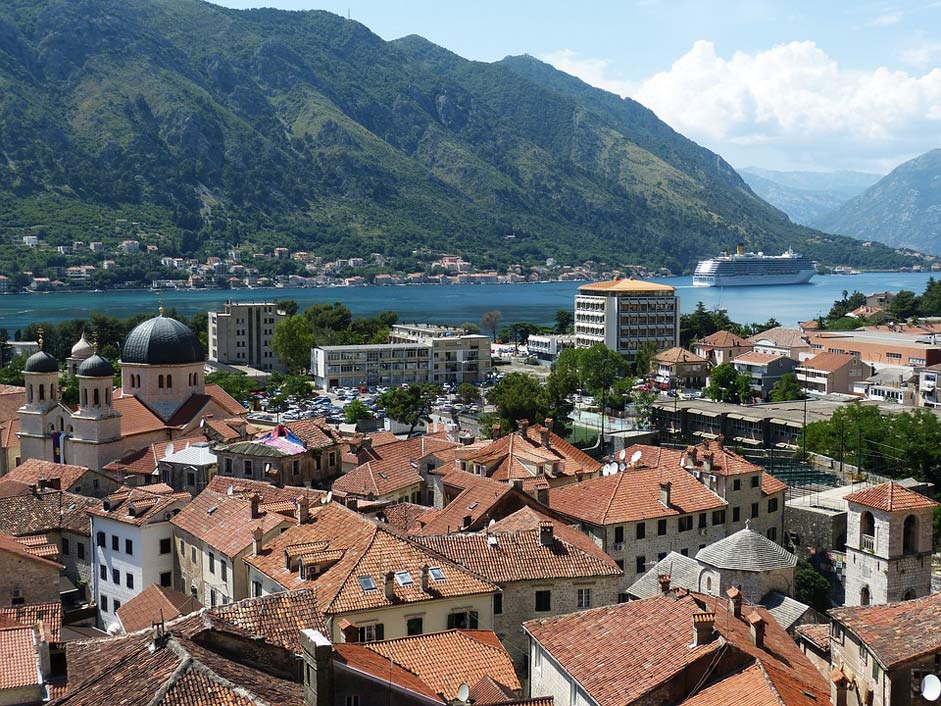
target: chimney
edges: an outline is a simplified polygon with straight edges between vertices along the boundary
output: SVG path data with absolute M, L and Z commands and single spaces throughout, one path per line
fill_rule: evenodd
M 544 520 L 539 522 L 539 536 L 540 544 L 544 546 L 554 546 L 554 527 L 551 521 Z
M 310 502 L 307 495 L 302 495 L 295 500 L 295 513 L 297 524 L 301 525 L 307 522 L 309 518 L 309 512 Z
M 711 472 L 713 464 L 713 454 L 711 451 L 703 452 L 703 471 L 707 472 Z
M 257 556 L 261 554 L 263 549 L 263 545 L 264 531 L 260 526 L 256 526 L 252 531 L 252 535 L 253 555 Z
M 751 627 L 751 636 L 756 647 L 763 649 L 764 645 L 765 630 L 766 624 L 764 619 L 757 611 L 750 614 L 746 619 Z
M 250 519 L 255 519 L 259 517 L 259 513 L 260 497 L 257 493 L 253 493 L 248 497 L 249 503 Z
M 539 503 L 543 505 L 548 507 L 549 503 L 549 488 L 537 488 L 536 493 L 536 498 Z
M 661 482 L 659 486 L 660 488 L 660 503 L 666 508 L 670 508 L 671 494 L 671 482 L 667 481 L 668 482 Z
M 670 592 L 671 582 L 672 578 L 670 574 L 658 574 L 658 579 L 660 590 L 663 595 L 668 595 Z
M 303 652 L 304 670 L 304 680 L 303 699 L 305 706 L 334 706 L 335 697 L 334 692 L 334 673 L 333 650 L 331 643 L 321 632 L 310 629 L 303 629 L 300 634 L 300 641 Z
M 723 450 L 724 446 L 724 436 L 723 434 L 719 434 L 715 441 L 715 445 L 719 450 Z
M 522 419 L 518 421 L 519 432 L 521 437 L 526 438 L 529 425 L 529 419 Z
M 430 573 L 429 566 L 426 564 L 422 566 L 421 573 L 421 587 L 423 591 L 427 592 L 429 588 L 429 579 Z
M 698 450 L 696 446 L 690 446 L 687 450 L 687 455 L 691 462 L 695 465 L 698 460 Z
M 715 624 L 715 612 L 701 612 L 696 613 L 692 616 L 693 634 L 693 646 L 698 646 L 707 644 L 712 641 Z
M 729 599 L 729 609 L 735 618 L 741 618 L 742 596 L 742 591 L 737 587 L 733 586 L 728 589 L 726 593 Z
M 546 448 L 550 448 L 551 444 L 550 435 L 553 424 L 553 418 L 546 418 L 544 422 L 544 428 L 542 429 L 540 434 L 541 438 L 541 445 Z
M 390 571 L 385 574 L 384 591 L 386 599 L 390 601 L 395 600 L 394 584 L 395 580 L 395 572 Z

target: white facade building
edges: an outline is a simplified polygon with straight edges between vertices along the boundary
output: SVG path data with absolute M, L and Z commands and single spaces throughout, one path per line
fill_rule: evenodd
M 231 365 L 247 366 L 264 371 L 280 370 L 284 367 L 279 361 L 271 346 L 275 325 L 288 316 L 286 312 L 278 309 L 276 304 L 272 302 L 251 303 L 227 301 L 222 312 L 209 312 L 208 331 L 209 360 Z

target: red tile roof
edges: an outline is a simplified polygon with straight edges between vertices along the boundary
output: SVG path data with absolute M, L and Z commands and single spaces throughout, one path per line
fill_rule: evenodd
M 786 673 L 766 666 L 761 662 L 756 662 L 743 670 L 712 683 L 682 702 L 682 706 L 777 706 L 820 706 L 829 702 L 827 693 L 818 686 L 809 688 Z
M 656 362 L 665 364 L 688 363 L 699 363 L 704 364 L 708 362 L 706 359 L 684 348 L 677 346 L 658 353 L 654 358 Z
M 549 507 L 566 516 L 597 525 L 616 524 L 713 510 L 725 507 L 727 503 L 685 470 L 673 465 L 665 465 L 659 468 L 642 468 L 638 470 L 628 470 L 604 477 L 549 490 Z M 661 483 L 671 483 L 669 508 L 661 503 Z
M 170 588 L 153 584 L 126 602 L 117 610 L 117 614 L 126 632 L 133 632 L 146 628 L 150 628 L 153 623 L 164 621 L 168 622 L 182 615 L 186 615 L 201 609 L 203 605 L 195 598 Z
M 152 484 L 135 488 L 123 486 L 103 500 L 101 505 L 89 510 L 90 514 L 133 525 L 142 526 L 152 519 L 162 521 L 165 513 L 170 513 L 174 510 L 181 509 L 191 500 L 189 492 L 174 493 L 170 487 L 163 484 Z
M 382 677 L 385 681 L 389 678 L 390 662 L 408 673 L 400 685 L 417 692 L 449 701 L 455 697 L 462 682 L 473 686 L 487 677 L 517 694 L 521 688 L 511 658 L 491 631 L 451 630 L 353 646 L 347 643 L 338 643 L 335 648 L 345 664 Z M 383 659 L 376 661 L 374 655 Z
M 5 475 L 4 479 L 17 481 L 29 485 L 37 485 L 42 481 L 48 481 L 51 487 L 63 490 L 68 490 L 81 482 L 86 473 L 90 473 L 89 469 L 81 466 L 55 463 L 38 459 L 28 459 Z
M 743 609 L 742 618 L 735 618 L 730 612 L 728 601 L 700 594 L 674 592 L 647 599 L 582 611 L 559 617 L 525 622 L 524 629 L 602 706 L 619 706 L 636 701 L 652 690 L 682 676 L 693 664 L 717 661 L 716 653 L 731 648 L 743 658 L 760 662 L 769 674 L 774 671 L 781 688 L 792 694 L 792 685 L 802 683 L 825 705 L 829 690 L 821 675 L 788 635 L 764 608 Z M 696 646 L 690 644 L 693 617 L 708 612 L 715 613 L 715 630 L 721 638 Z M 757 647 L 751 638 L 749 619 L 754 612 L 765 622 L 764 648 Z
M 917 492 L 908 489 L 893 481 L 858 491 L 845 496 L 845 500 L 875 509 L 889 512 L 932 508 L 936 507 L 938 503 Z
M 60 642 L 63 616 L 62 602 L 53 602 L 0 607 L 0 624 L 13 625 L 19 625 L 31 627 L 42 621 L 44 632 L 49 642 L 56 643 Z
M 262 554 L 245 557 L 245 561 L 286 589 L 315 587 L 320 608 L 326 615 L 386 607 L 395 604 L 420 602 L 438 597 L 451 597 L 495 592 L 495 586 L 447 560 L 437 558 L 421 546 L 396 534 L 385 525 L 368 520 L 334 502 L 311 508 L 312 523 L 303 525 L 295 525 L 265 544 Z M 340 557 L 312 581 L 301 579 L 296 568 L 286 568 L 285 550 L 315 544 L 322 550 L 341 553 Z M 393 580 L 394 601 L 387 600 L 384 589 L 385 576 L 388 571 L 408 571 L 413 581 L 411 585 L 403 586 Z M 444 580 L 432 581 L 434 592 L 427 592 L 421 588 L 421 572 L 424 565 L 441 567 Z M 360 585 L 359 577 L 371 577 L 377 589 L 367 591 Z
M 483 476 L 479 476 L 459 470 L 452 470 L 443 478 L 443 483 L 446 488 L 461 489 L 454 499 L 441 509 L 430 510 L 417 521 L 420 526 L 418 533 L 426 535 L 437 534 L 446 534 L 464 527 L 466 518 L 470 516 L 472 525 L 489 512 L 493 506 L 513 491 L 512 486 Z
M 390 526 L 402 532 L 410 533 L 418 529 L 419 525 L 418 519 L 426 514 L 430 508 L 427 506 L 404 502 L 400 502 L 387 505 L 377 512 L 377 517 L 383 521 L 387 522 Z
M 0 552 L 5 552 L 11 554 L 20 559 L 27 559 L 32 561 L 41 563 L 51 569 L 64 569 L 65 567 L 58 563 L 49 559 L 39 556 L 27 546 L 14 537 L 4 533 L 0 533 Z
M 289 422 L 285 426 L 300 439 L 308 450 L 329 448 L 343 442 L 343 437 L 322 418 L 315 418 Z
M 828 352 L 822 352 L 802 362 L 798 369 L 801 370 L 814 370 L 826 372 L 834 372 L 850 364 L 855 360 L 855 356 L 848 354 Z
M 783 492 L 788 488 L 787 484 L 767 472 L 762 472 L 761 479 L 761 490 L 763 495 L 765 496 Z
M 802 637 L 817 647 L 821 649 L 829 651 L 830 647 L 829 639 L 830 631 L 830 623 L 822 623 L 820 624 L 807 624 L 799 625 L 795 631 L 798 636 Z
M 417 541 L 495 583 L 504 584 L 509 582 L 566 578 L 620 576 L 622 572 L 611 557 L 580 531 L 554 520 L 526 506 L 482 532 L 416 537 Z M 546 524 L 551 527 L 553 537 L 547 545 L 540 541 L 541 528 Z
M 40 671 L 38 650 L 35 640 L 35 634 L 32 627 L 5 627 L 0 629 L 0 664 L 4 665 L 0 671 L 0 690 L 11 690 L 40 685 L 44 682 Z
M 24 493 L 7 496 L 0 496 L 0 531 L 16 536 L 29 535 L 65 529 L 72 533 L 86 536 L 90 536 L 90 522 L 86 511 L 101 504 L 97 499 L 62 491 L 50 490 L 32 492 L 28 490 Z
M 121 396 L 116 395 L 113 399 L 112 405 L 114 409 L 120 413 L 121 432 L 123 437 L 163 430 L 165 426 L 164 422 L 138 398 L 129 395 Z
M 873 606 L 841 607 L 828 611 L 834 620 L 859 637 L 873 653 L 885 669 L 891 669 L 921 656 L 941 651 L 941 594 L 935 593 L 925 597 L 896 603 Z
M 749 341 L 737 335 L 726 330 L 720 330 L 709 335 L 696 342 L 695 345 L 711 346 L 717 348 L 748 347 L 752 345 Z
M 733 359 L 733 363 L 738 363 L 758 365 L 766 365 L 771 362 L 780 358 L 786 357 L 784 355 L 772 353 L 764 353 L 752 351 L 739 355 Z

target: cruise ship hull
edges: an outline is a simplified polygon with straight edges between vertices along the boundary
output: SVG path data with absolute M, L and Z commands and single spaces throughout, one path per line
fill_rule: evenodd
M 784 274 L 726 275 L 721 274 L 699 275 L 694 275 L 693 285 L 699 287 L 722 286 L 754 286 L 777 285 L 807 284 L 817 272 L 813 270 L 806 270 L 801 272 Z

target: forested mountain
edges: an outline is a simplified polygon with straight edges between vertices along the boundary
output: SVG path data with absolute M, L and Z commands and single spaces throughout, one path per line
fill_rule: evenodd
M 941 254 L 941 149 L 935 149 L 901 165 L 864 192 L 818 221 L 818 225 L 832 231 L 863 239 L 876 241 L 898 247 L 909 247 L 933 254 Z
M 376 252 L 407 259 L 432 249 L 463 254 L 481 267 L 554 257 L 563 262 L 638 262 L 681 270 L 740 241 L 771 253 L 791 246 L 823 262 L 889 266 L 906 261 L 891 251 L 800 227 L 753 194 L 726 161 L 673 131 L 642 105 L 593 88 L 530 57 L 513 57 L 491 64 L 468 61 L 417 36 L 386 42 L 358 23 L 325 12 L 235 11 L 194 0 L 3 0 L 0 11 L 0 234 L 7 245 L 28 228 L 38 229 L 50 244 L 113 238 L 118 218 L 162 232 L 161 254 L 220 253 L 226 244 L 298 247 L 328 257 Z M 9 264 L 17 251 L 0 245 L 0 265 Z
M 864 191 L 882 177 L 878 174 L 849 171 L 821 172 L 768 170 L 754 167 L 748 167 L 737 170 L 744 180 L 754 192 L 769 203 L 783 211 L 796 223 L 812 226 L 818 219 Z

